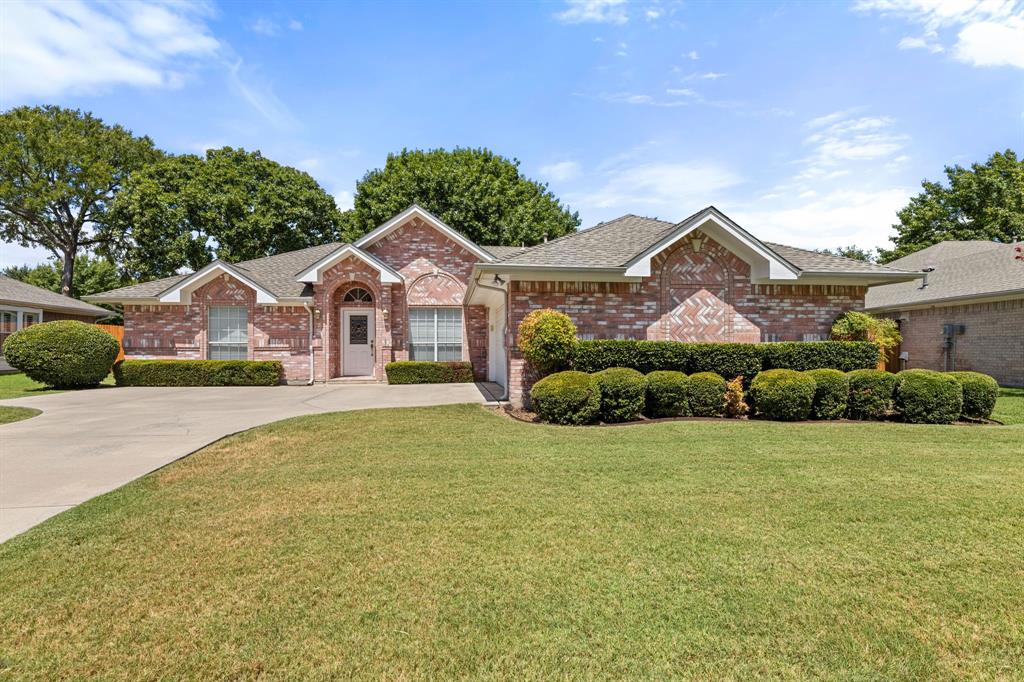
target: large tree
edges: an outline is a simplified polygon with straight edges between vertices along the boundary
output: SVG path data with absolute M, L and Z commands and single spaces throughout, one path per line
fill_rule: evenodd
M 407 150 L 389 155 L 383 169 L 371 170 L 357 183 L 353 210 L 346 214 L 345 238 L 355 240 L 415 202 L 476 243 L 495 245 L 530 245 L 573 232 L 580 224 L 579 215 L 563 207 L 546 185 L 528 179 L 520 173 L 518 160 L 510 160 L 485 149 L 457 148 L 453 150 Z
M 0 114 L 0 234 L 5 240 L 48 250 L 61 264 L 60 293 L 73 297 L 75 257 L 83 250 L 108 247 L 111 235 L 95 231 L 95 226 L 104 220 L 111 201 L 129 174 L 162 156 L 148 137 L 136 137 L 120 126 L 109 126 L 88 113 L 52 106 L 15 108 Z
M 911 199 L 910 203 L 898 213 L 900 223 L 893 226 L 898 234 L 890 239 L 896 246 L 891 250 L 880 250 L 881 262 L 889 262 L 944 240 L 990 240 L 1008 243 L 1024 237 L 1024 160 L 1019 160 L 1013 150 L 993 154 L 984 164 L 974 163 L 968 169 L 958 165 L 945 167 L 946 184 L 924 180 L 923 191 Z
M 115 200 L 103 231 L 111 236 L 110 244 L 121 247 L 110 252 L 122 264 L 128 276 L 139 279 L 171 275 L 183 268 L 197 270 L 216 258 L 234 262 L 267 256 L 338 240 L 341 217 L 332 197 L 305 172 L 273 162 L 256 152 L 227 147 L 208 150 L 205 156 L 188 155 L 168 157 L 134 174 Z

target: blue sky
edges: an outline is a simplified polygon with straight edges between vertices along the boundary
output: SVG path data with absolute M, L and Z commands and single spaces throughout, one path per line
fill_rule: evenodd
M 1024 151 L 1024 3 L 995 0 L 860 0 L 828 3 L 623 2 L 616 0 L 536 3 L 87 3 L 71 0 L 55 4 L 6 2 L 0 6 L 0 108 L 45 102 L 80 108 L 151 137 L 165 150 L 184 154 L 222 145 L 245 147 L 310 172 L 346 209 L 358 178 L 401 147 L 485 146 L 521 161 L 524 174 L 545 182 L 582 217 L 584 227 L 628 212 L 675 220 L 713 203 L 762 239 L 806 247 L 886 245 L 894 215 L 925 177 L 939 180 L 944 163 L 971 163 L 1006 147 Z M 3 244 L 0 265 L 43 260 L 46 254 Z

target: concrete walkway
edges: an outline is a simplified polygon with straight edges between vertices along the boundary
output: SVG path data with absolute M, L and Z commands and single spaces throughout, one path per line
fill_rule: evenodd
M 373 408 L 492 402 L 501 387 L 485 384 L 403 385 L 339 385 L 191 388 L 101 388 L 0 401 L 0 405 L 24 406 L 43 410 L 42 414 L 24 421 L 0 425 L 0 543 L 51 516 L 122 485 L 186 455 L 226 435 L 285 418 L 316 413 Z

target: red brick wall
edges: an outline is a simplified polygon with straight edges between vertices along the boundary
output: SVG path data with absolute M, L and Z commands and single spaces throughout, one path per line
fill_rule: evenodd
M 511 281 L 509 329 L 514 333 L 526 313 L 539 308 L 554 308 L 567 313 L 574 320 L 581 338 L 589 338 L 756 342 L 766 340 L 808 340 L 826 338 L 835 317 L 848 310 L 863 308 L 864 286 L 804 285 L 752 285 L 749 265 L 698 231 L 652 261 L 652 275 L 637 283 Z M 510 368 L 510 399 L 520 403 L 531 382 L 513 337 Z
M 948 368 L 944 343 L 943 324 L 965 324 L 965 333 L 955 337 L 955 348 L 952 356 L 954 369 L 977 371 L 991 375 L 1002 385 L 1024 387 L 1024 299 L 912 310 L 886 314 L 899 320 L 903 341 L 899 350 L 909 353 L 907 367 L 943 370 Z

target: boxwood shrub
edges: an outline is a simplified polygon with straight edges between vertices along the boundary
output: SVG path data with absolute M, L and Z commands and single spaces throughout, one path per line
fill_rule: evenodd
M 860 369 L 847 373 L 850 383 L 850 391 L 848 401 L 848 415 L 854 419 L 871 420 L 884 419 L 891 413 L 896 382 L 896 375 L 885 371 L 874 369 Z
M 645 414 L 652 418 L 689 416 L 690 412 L 688 400 L 688 377 L 682 372 L 667 370 L 658 370 L 646 374 L 647 383 L 645 407 Z
M 988 375 L 976 372 L 964 371 L 948 373 L 960 383 L 963 393 L 963 404 L 961 416 L 972 419 L 988 419 L 994 409 L 999 393 L 999 386 L 995 379 Z
M 541 309 L 529 312 L 519 324 L 517 337 L 519 349 L 529 364 L 540 374 L 548 374 L 568 367 L 571 362 L 577 342 L 576 328 L 568 314 L 552 309 Z
M 625 340 L 595 340 L 593 341 L 581 341 L 577 345 L 573 362 L 574 369 L 591 373 L 614 367 L 628 367 L 646 374 L 658 370 L 686 371 L 688 366 L 689 344 L 667 341 Z
M 6 340 L 2 350 L 8 363 L 34 380 L 56 388 L 78 388 L 98 385 L 109 373 L 119 351 L 119 343 L 112 335 L 95 326 L 76 321 L 64 320 L 33 325 L 12 333 Z
M 689 373 L 714 372 L 727 379 L 731 379 L 740 376 L 746 377 L 748 381 L 762 369 L 762 348 L 761 344 L 741 343 L 694 343 L 689 345 L 689 357 L 687 367 Z
M 957 379 L 947 374 L 928 370 L 914 369 L 898 372 L 895 394 L 895 407 L 905 421 L 913 423 L 946 424 L 952 423 L 959 417 L 963 404 L 963 391 Z
M 862 341 L 822 341 L 818 342 L 774 342 L 762 344 L 763 369 L 790 369 L 804 371 L 815 369 L 833 369 L 845 372 L 861 369 L 876 368 L 880 359 L 879 347 L 874 343 Z
M 535 412 L 544 420 L 555 424 L 578 425 L 591 423 L 598 418 L 601 407 L 600 391 L 597 378 L 591 374 L 575 371 L 565 371 L 549 375 L 535 383 L 530 392 L 531 404 Z
M 389 384 L 426 384 L 449 383 L 470 383 L 474 381 L 473 367 L 470 362 L 460 361 L 439 362 L 427 361 L 396 361 L 385 364 L 385 371 Z
M 644 409 L 646 390 L 646 378 L 642 373 L 630 368 L 610 368 L 594 374 L 600 390 L 601 411 L 600 412 L 601 420 L 607 423 L 631 421 L 638 419 Z
M 270 386 L 280 384 L 284 372 L 280 361 L 206 360 L 128 360 L 117 363 L 114 367 L 114 375 L 118 386 Z
M 771 419 L 783 421 L 795 421 L 807 419 L 810 415 L 814 401 L 816 386 L 814 378 L 802 372 L 785 369 L 775 369 L 764 371 L 756 375 L 750 385 L 750 395 L 753 401 L 755 414 Z
M 805 371 L 807 375 L 814 379 L 816 387 L 812 411 L 813 417 L 817 419 L 837 419 L 842 417 L 847 411 L 850 383 L 849 379 L 845 373 L 835 369 L 822 368 Z
M 724 417 L 726 400 L 727 383 L 721 375 L 713 372 L 701 372 L 688 377 L 688 389 L 687 398 L 692 416 L 707 417 Z

